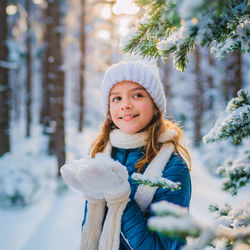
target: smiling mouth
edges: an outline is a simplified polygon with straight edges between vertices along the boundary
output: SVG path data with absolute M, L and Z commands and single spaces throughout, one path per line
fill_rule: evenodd
M 129 115 L 121 117 L 118 118 L 124 120 L 129 120 L 134 118 L 140 115 L 137 115 L 139 114 L 135 115 Z

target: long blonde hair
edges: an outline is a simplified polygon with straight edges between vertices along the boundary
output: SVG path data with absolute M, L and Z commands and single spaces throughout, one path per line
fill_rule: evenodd
M 145 165 L 145 164 L 150 163 L 152 159 L 156 156 L 160 149 L 162 145 L 158 143 L 158 139 L 160 135 L 164 130 L 169 129 L 175 129 L 179 135 L 175 139 L 165 142 L 166 143 L 170 142 L 174 144 L 175 150 L 182 158 L 186 162 L 189 167 L 189 170 L 191 170 L 191 160 L 190 155 L 187 149 L 180 143 L 180 139 L 183 133 L 182 129 L 175 123 L 169 120 L 163 118 L 163 114 L 158 111 L 150 123 L 147 127 L 142 130 L 147 131 L 147 144 L 144 146 L 145 152 L 140 160 L 136 163 L 135 168 L 136 166 L 138 172 L 140 173 Z M 105 120 L 102 125 L 101 131 L 99 135 L 93 143 L 90 149 L 92 159 L 97 153 L 104 151 L 106 147 L 109 140 L 109 135 L 111 131 L 115 128 L 117 128 L 111 119 L 109 114 L 107 114 Z

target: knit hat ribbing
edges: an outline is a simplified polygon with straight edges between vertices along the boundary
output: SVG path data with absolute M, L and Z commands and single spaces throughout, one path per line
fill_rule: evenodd
M 106 114 L 108 109 L 109 98 L 109 94 L 111 89 L 116 83 L 121 82 L 126 80 L 135 82 L 141 85 L 145 88 L 152 98 L 154 102 L 161 112 L 165 112 L 166 104 L 166 100 L 161 80 L 157 69 L 152 70 L 154 67 L 150 65 L 150 66 L 140 62 L 122 62 L 112 65 L 105 73 L 104 78 L 102 84 L 102 106 L 104 114 Z

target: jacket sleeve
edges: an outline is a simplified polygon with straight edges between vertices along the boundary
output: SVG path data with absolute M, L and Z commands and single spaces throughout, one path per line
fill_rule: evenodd
M 134 199 L 131 199 L 126 208 L 123 215 L 121 228 L 122 230 L 122 238 L 129 249 L 134 249 L 141 250 L 145 249 L 164 250 L 164 249 L 171 250 L 169 249 L 175 250 L 179 249 L 186 243 L 177 240 L 177 238 L 171 238 L 163 236 L 156 232 L 151 232 L 147 227 L 147 221 L 150 214 L 150 207 L 145 214 L 141 211 Z M 173 154 L 166 166 L 162 176 L 176 182 L 179 181 L 181 184 L 181 189 L 172 192 L 168 189 L 163 189 L 159 188 L 154 195 L 152 203 L 164 200 L 180 205 L 180 206 L 189 207 L 189 205 L 191 194 L 191 182 L 190 177 L 189 170 L 187 166 L 179 155 Z

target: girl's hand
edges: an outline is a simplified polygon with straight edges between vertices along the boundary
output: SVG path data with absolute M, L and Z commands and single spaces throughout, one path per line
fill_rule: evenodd
M 69 164 L 65 164 L 65 165 L 61 167 L 60 171 L 63 178 L 67 185 L 68 185 L 84 193 L 85 196 L 90 197 L 96 199 L 102 199 L 104 194 L 96 192 L 95 190 L 91 190 L 86 183 L 80 181 L 79 178 L 78 179 L 80 169 L 84 168 L 84 166 L 80 166 L 83 164 L 82 160 L 78 160 L 80 161 L 73 161 L 73 162 Z
M 121 164 L 117 161 L 115 161 L 109 157 L 102 153 L 98 153 L 93 159 L 88 159 L 85 166 L 79 170 L 78 180 L 82 183 L 85 183 L 88 188 L 96 191 L 94 192 L 102 193 L 105 198 L 111 199 L 115 199 L 120 197 L 126 194 L 130 193 L 130 185 L 128 181 L 128 174 L 126 168 Z

